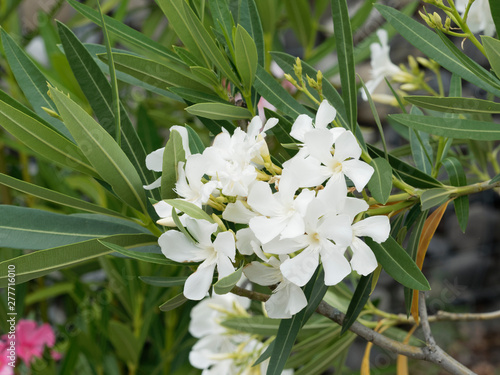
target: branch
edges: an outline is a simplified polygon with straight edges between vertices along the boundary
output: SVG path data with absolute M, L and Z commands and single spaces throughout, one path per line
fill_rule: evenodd
M 417 359 L 427 361 L 438 365 L 449 372 L 454 375 L 476 375 L 474 373 L 458 362 L 434 343 L 434 346 L 418 347 L 412 346 L 389 338 L 369 328 L 358 322 L 354 322 L 350 328 L 352 332 L 382 348 L 397 354 L 401 354 L 413 359 Z M 341 325 L 345 317 L 344 313 L 322 300 L 315 311 L 340 325 Z M 262 302 L 266 301 L 271 297 L 268 295 L 251 291 L 235 286 L 231 292 L 238 295 Z M 419 304 L 421 309 L 420 314 L 422 322 L 427 321 L 427 327 L 423 331 L 428 330 L 427 333 L 430 334 L 430 328 L 428 323 L 425 301 Z

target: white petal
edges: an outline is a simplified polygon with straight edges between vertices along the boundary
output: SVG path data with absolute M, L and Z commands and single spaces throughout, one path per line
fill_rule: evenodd
M 242 201 L 238 200 L 234 203 L 229 203 L 226 207 L 222 214 L 222 216 L 225 220 L 240 224 L 248 224 L 251 218 L 252 218 L 258 215 L 249 209 L 244 205 Z
M 353 255 L 350 262 L 353 270 L 355 270 L 358 274 L 366 276 L 372 272 L 378 267 L 378 263 L 374 254 L 372 250 L 359 238 L 355 237 L 350 247 L 353 252 Z
M 266 266 L 264 264 L 254 261 L 244 267 L 243 272 L 248 279 L 253 282 L 260 285 L 264 286 L 268 286 L 278 284 L 282 280 L 282 276 L 280 270 L 272 267 Z
M 162 234 L 158 240 L 162 252 L 167 258 L 177 262 L 199 262 L 205 260 L 209 254 L 207 251 L 197 246 L 182 233 L 176 230 L 170 230 Z
M 170 127 L 170 132 L 175 131 L 176 131 L 181 135 L 182 143 L 186 159 L 191 154 L 189 146 L 189 137 L 186 128 L 182 126 L 176 125 Z
M 336 141 L 340 135 L 342 135 L 345 131 L 346 133 L 346 129 L 345 129 L 341 127 L 335 127 L 337 128 L 333 128 L 329 129 L 333 136 L 333 142 L 337 142 Z
M 146 167 L 151 170 L 159 172 L 162 172 L 163 158 L 165 147 L 159 149 L 154 151 L 146 156 Z
M 194 273 L 188 277 L 185 283 L 183 293 L 186 298 L 192 300 L 200 300 L 204 298 L 207 294 L 209 290 L 212 283 L 213 275 L 215 267 L 215 263 L 205 265 L 203 262 Z
M 375 216 L 369 217 L 356 223 L 352 226 L 353 234 L 358 237 L 365 236 L 371 237 L 375 241 L 379 243 L 386 241 L 389 236 L 391 227 L 390 226 L 390 222 L 388 217 L 380 215 L 381 216 Z
M 322 128 L 326 128 L 328 124 L 329 124 L 335 119 L 336 115 L 336 110 L 327 100 L 323 100 L 318 109 L 315 120 L 315 125 L 316 129 Z
M 351 273 L 351 266 L 345 257 L 344 254 L 346 247 L 335 246 L 333 244 L 327 248 L 323 248 L 320 252 L 321 256 L 321 262 L 322 262 L 325 274 L 325 285 L 335 285 L 342 281 L 345 277 Z
M 325 179 L 322 172 L 323 168 L 317 159 L 310 157 L 304 158 L 297 155 L 283 164 L 283 173 L 291 175 L 296 182 L 297 187 L 315 187 L 321 184 Z
M 263 126 L 261 118 L 258 116 L 254 116 L 251 121 L 248 125 L 247 129 L 247 133 L 248 137 L 254 138 L 259 134 L 262 127 Z
M 234 235 L 230 232 L 220 232 L 217 236 L 213 243 L 214 250 L 221 254 L 227 257 L 234 261 L 235 253 L 235 242 Z
M 329 239 L 334 241 L 336 245 L 343 246 L 349 246 L 352 240 L 353 230 L 352 232 L 351 226 L 352 220 L 346 215 L 329 215 L 324 218 L 317 231 L 323 236 Z
M 288 238 L 281 239 L 275 238 L 262 246 L 266 253 L 277 254 L 289 254 L 295 251 L 300 250 L 306 247 L 308 243 L 304 240 L 307 236 L 303 235 L 292 239 Z
M 293 125 L 290 134 L 291 136 L 296 139 L 303 142 L 304 141 L 304 137 L 306 133 L 314 129 L 313 125 L 312 124 L 312 118 L 307 115 L 303 114 L 298 116 Z
M 278 119 L 276 118 L 270 118 L 266 123 L 262 131 L 262 132 L 266 132 L 274 127 L 278 124 Z
M 299 286 L 303 286 L 310 280 L 316 269 L 318 265 L 319 261 L 317 252 L 309 248 L 307 248 L 295 257 L 286 261 L 282 264 L 280 268 L 283 276 L 291 282 Z
M 323 202 L 328 211 L 332 213 L 341 213 L 345 205 L 345 200 L 347 196 L 347 188 L 344 177 L 343 179 L 336 178 L 331 178 L 327 183 L 324 189 L 320 190 L 317 195 L 319 199 Z
M 284 286 L 280 285 L 265 304 L 266 311 L 270 318 L 279 319 L 285 319 L 290 318 L 307 306 L 307 300 L 304 293 L 301 288 L 289 282 L 285 282 Z
M 172 215 L 172 206 L 164 201 L 160 201 L 153 205 L 153 206 L 157 214 L 160 218 L 171 217 Z
M 364 212 L 368 210 L 369 206 L 366 202 L 362 199 L 351 197 L 346 197 L 344 202 L 344 206 L 342 210 L 342 214 L 347 214 L 350 218 L 351 224 L 354 219 L 356 215 L 357 215 L 361 212 Z
M 323 164 L 327 165 L 332 158 L 331 152 L 333 144 L 333 134 L 329 130 L 325 129 L 316 129 L 313 131 L 311 131 L 305 134 L 304 144 L 306 145 L 309 152 L 311 156 L 322 162 Z
M 355 137 L 351 131 L 346 131 L 338 137 L 335 143 L 335 151 L 334 156 L 337 161 L 341 162 L 349 158 L 359 159 L 361 153 L 361 149 Z
M 254 252 L 254 246 L 260 247 L 260 241 L 256 237 L 252 230 L 249 228 L 244 228 L 236 231 L 236 246 L 240 254 L 247 255 L 252 255 Z
M 218 254 L 217 259 L 217 263 L 218 279 L 220 279 L 230 275 L 231 274 L 235 271 L 233 264 L 232 264 L 230 259 L 226 256 Z
M 315 197 L 315 192 L 311 190 L 303 189 L 300 194 L 295 198 L 294 203 L 295 210 L 303 217 L 305 216 L 308 206 L 313 200 Z
M 288 218 L 285 228 L 281 232 L 281 239 L 288 238 L 293 238 L 304 234 L 305 230 L 304 220 L 300 214 L 297 212 Z
M 354 159 L 352 160 L 344 161 L 342 164 L 342 170 L 347 177 L 353 182 L 355 186 L 357 191 L 361 191 L 366 186 L 374 172 L 373 167 L 368 164 L 364 162 L 359 160 Z
M 218 226 L 216 223 L 211 223 L 206 220 L 200 219 L 195 219 L 188 217 L 183 221 L 184 226 L 188 229 L 190 233 L 199 243 L 203 245 L 208 246 L 212 245 L 211 236 L 213 232 L 215 232 Z
M 161 187 L 161 177 L 160 177 L 152 183 L 148 185 L 143 185 L 143 188 L 146 190 L 151 190 L 155 188 Z
M 261 243 L 264 244 L 268 242 L 279 235 L 286 226 L 287 225 L 287 221 L 280 217 L 268 218 L 263 216 L 259 216 L 251 219 L 249 225 L 252 230 Z
M 268 216 L 275 216 L 279 210 L 280 206 L 273 195 L 269 184 L 262 181 L 256 181 L 250 188 L 247 201 L 250 206 L 256 211 L 263 215 Z

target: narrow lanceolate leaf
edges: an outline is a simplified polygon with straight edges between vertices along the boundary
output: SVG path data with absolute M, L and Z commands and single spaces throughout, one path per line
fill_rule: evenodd
M 275 78 L 259 65 L 257 71 L 254 86 L 258 93 L 279 110 L 290 117 L 295 118 L 301 114 L 307 114 L 313 117 L 312 113 L 299 103 L 277 82 Z
M 439 63 L 442 67 L 485 90 L 495 95 L 500 96 L 500 89 L 483 79 L 478 79 L 477 74 L 456 57 L 444 43 L 438 35 L 423 25 L 393 8 L 385 5 L 377 4 L 374 6 L 392 26 L 407 40 L 427 56 Z
M 240 267 L 239 269 L 227 276 L 217 281 L 214 285 L 214 292 L 220 295 L 229 293 L 233 288 L 239 281 L 241 278 L 243 267 Z
M 246 120 L 252 118 L 252 113 L 247 109 L 242 107 L 238 107 L 230 104 L 218 103 L 199 103 L 186 108 L 186 111 L 191 114 L 196 116 L 203 117 L 214 120 Z
M 385 243 L 379 244 L 367 237 L 365 241 L 367 244 L 373 251 L 378 261 L 383 267 L 386 272 L 398 282 L 407 287 L 419 290 L 430 290 L 430 286 L 427 280 L 415 263 L 401 246 L 391 236 Z
M 125 218 L 122 214 L 89 202 L 66 195 L 43 187 L 20 180 L 4 174 L 0 173 L 0 184 L 22 192 L 41 199 L 65 206 L 89 212 Z
M 500 127 L 497 123 L 465 119 L 458 119 L 426 116 L 399 114 L 388 116 L 392 119 L 410 128 L 433 134 L 440 136 L 458 139 L 468 139 L 482 141 L 487 141 L 500 140 Z
M 361 277 L 356 288 L 352 299 L 350 303 L 344 319 L 342 323 L 342 329 L 341 334 L 345 333 L 357 319 L 360 313 L 368 300 L 371 293 L 371 288 L 372 284 L 373 272 L 369 275 Z
M 242 84 L 245 90 L 249 91 L 250 90 L 254 80 L 258 62 L 258 57 L 256 45 L 249 33 L 239 24 L 234 35 L 235 53 L 235 61 L 236 67 L 241 79 Z
M 188 301 L 188 300 L 182 293 L 178 295 L 165 302 L 161 305 L 159 307 L 160 310 L 164 312 L 170 311 L 175 309 L 179 307 Z
M 379 203 L 384 204 L 386 203 L 390 195 L 392 188 L 392 167 L 386 159 L 378 157 L 372 160 L 370 164 L 374 169 L 374 173 L 368 183 L 368 187 L 372 195 Z
M 206 220 L 212 223 L 214 222 L 212 218 L 204 211 L 193 203 L 189 202 L 179 199 L 165 199 L 165 202 L 169 204 L 173 207 L 183 212 L 192 218 L 197 219 L 201 219 Z
M 442 205 L 431 214 L 427 219 L 424 224 L 419 243 L 417 252 L 416 263 L 419 269 L 422 269 L 426 253 L 431 240 L 444 214 L 448 205 L 449 201 Z M 413 299 L 411 309 L 411 313 L 417 323 L 418 323 L 419 319 L 418 308 L 418 289 L 413 292 Z
M 3 47 L 8 64 L 24 94 L 37 114 L 59 133 L 72 140 L 71 134 L 61 121 L 47 114 L 42 108 L 43 107 L 56 111 L 56 107 L 47 94 L 47 82 L 48 80 L 38 68 L 30 59 L 26 54 L 2 28 L 1 33 L 1 38 Z
M 494 0 L 489 0 L 489 4 L 491 12 L 495 25 L 497 32 L 498 35 L 500 28 L 500 4 L 498 1 Z
M 409 129 L 409 138 L 411 149 L 413 159 L 417 168 L 427 174 L 431 174 L 432 170 L 432 148 L 430 144 L 430 138 L 428 133 L 417 131 L 419 130 Z
M 141 180 L 135 168 L 124 153 L 115 142 L 113 138 L 89 115 L 80 107 L 63 93 L 55 88 L 51 87 L 50 92 L 62 118 L 80 147 L 94 167 L 105 181 L 109 183 L 119 198 L 132 207 L 145 213 L 147 212 L 146 205 L 146 198 Z
M 108 336 L 115 349 L 116 356 L 128 364 L 137 364 L 141 350 L 141 345 L 138 339 L 127 325 L 116 320 L 110 320 L 108 327 Z
M 140 233 L 140 230 L 132 228 L 128 225 L 129 221 L 110 222 L 102 220 L 97 214 L 90 217 L 81 217 L 70 215 L 64 215 L 36 209 L 6 205 L 0 205 L 0 239 L 3 247 L 37 250 L 60 246 L 115 234 L 129 233 L 133 232 Z
M 177 277 L 165 277 L 145 276 L 139 276 L 139 279 L 145 283 L 150 285 L 162 287 L 166 287 L 179 286 L 185 285 L 184 284 L 186 280 L 188 278 L 183 276 Z
M 420 107 L 436 111 L 450 113 L 473 113 L 496 114 L 500 113 L 500 103 L 496 103 L 491 101 L 479 99 L 456 97 L 449 97 L 445 98 L 425 96 L 407 96 L 403 98 L 413 104 Z
M 466 175 L 463 168 L 461 164 L 455 157 L 450 157 L 443 160 L 443 164 L 449 176 L 451 185 L 456 186 L 463 186 L 467 185 L 467 180 Z M 461 230 L 465 233 L 467 225 L 469 214 L 469 199 L 466 195 L 454 199 L 453 201 L 456 215 Z
M 169 139 L 165 147 L 163 158 L 161 182 L 161 195 L 162 199 L 176 198 L 175 187 L 179 174 L 178 175 L 179 162 L 184 162 L 186 159 L 185 151 L 183 147 L 182 138 L 178 131 L 173 130 L 170 133 Z
M 184 6 L 184 13 L 186 21 L 186 26 L 188 27 L 201 51 L 208 57 L 209 61 L 215 65 L 225 77 L 226 77 L 234 84 L 238 85 L 239 81 L 226 58 L 226 57 L 217 46 L 213 38 L 206 29 L 204 25 L 200 21 L 186 2 L 182 1 L 181 0 L 179 6 Z M 171 2 L 179 2 L 175 0 Z
M 109 32 L 117 36 L 123 41 L 140 48 L 149 54 L 180 63 L 184 63 L 176 55 L 163 45 L 149 38 L 140 32 L 132 28 L 127 26 L 121 22 L 108 16 L 104 16 L 105 21 Z M 67 0 L 70 5 L 77 11 L 85 17 L 96 24 L 100 24 L 100 16 L 97 11 L 75 0 Z
M 434 189 L 431 189 L 424 191 L 420 198 L 421 202 L 421 208 L 423 211 L 431 208 L 435 206 L 440 205 L 449 199 L 451 194 L 450 190 L 443 188 L 438 188 Z
M 485 49 L 487 57 L 493 70 L 498 77 L 500 74 L 500 41 L 491 37 L 487 36 L 481 36 L 481 40 Z
M 421 235 L 428 213 L 427 209 L 426 211 L 421 212 L 415 221 L 415 225 L 411 233 L 409 241 L 406 248 L 409 255 L 415 262 L 416 260 L 419 246 Z M 413 289 L 406 287 L 404 289 L 405 304 L 407 316 L 409 317 L 411 310 L 413 295 Z
M 102 127 L 113 137 L 115 137 L 115 116 L 113 108 L 112 93 L 112 89 L 109 82 L 92 55 L 87 49 L 78 39 L 71 30 L 62 24 L 58 24 L 58 29 L 64 50 L 70 64 L 72 70 L 79 84 Z M 145 165 L 146 153 L 129 117 L 126 112 L 123 106 L 121 106 L 120 118 L 122 133 L 121 141 L 123 150 L 134 166 L 144 185 L 148 185 L 154 181 L 155 177 L 152 171 L 148 170 Z M 159 196 L 152 192 L 149 195 L 159 200 Z
M 28 109 L 12 99 L 6 101 L 6 94 L 0 91 L 0 123 L 2 127 L 35 152 L 47 159 L 60 165 L 71 168 L 94 177 L 99 175 L 87 158 L 75 144 L 49 126 L 46 122 Z
M 335 36 L 342 89 L 342 97 L 344 101 L 347 117 L 351 130 L 354 130 L 357 122 L 357 91 L 355 77 L 355 70 L 353 52 L 353 42 L 349 14 L 346 0 L 332 0 L 332 12 Z
M 45 275 L 57 270 L 91 260 L 103 255 L 109 254 L 113 251 L 101 244 L 95 239 L 34 252 L 12 259 L 7 260 L 0 263 L 0 269 L 6 269 L 7 265 L 15 265 L 16 271 L 16 285 Z M 120 234 L 102 238 L 108 242 L 120 245 L 126 247 L 135 247 L 157 242 L 157 237 L 147 234 Z M 0 277 L 0 287 L 7 287 L 7 274 L 3 273 Z
M 117 69 L 150 85 L 163 89 L 173 86 L 194 89 L 205 92 L 212 92 L 194 78 L 191 73 L 172 64 L 166 65 L 142 57 L 129 54 L 113 53 L 114 62 Z M 107 55 L 97 55 L 102 60 L 107 62 Z
M 255 0 L 242 0 L 239 4 L 238 24 L 242 25 L 252 38 L 256 46 L 258 55 L 258 63 L 261 67 L 265 65 L 265 48 L 264 35 L 261 21 L 259 12 L 256 5 Z
M 491 179 L 489 183 L 489 184 L 493 184 L 499 182 L 500 180 L 500 174 L 499 174 L 495 176 L 493 176 L 495 177 Z
M 216 0 L 208 2 L 215 25 L 221 30 L 220 31 L 228 35 L 231 35 L 233 26 L 234 26 L 234 21 L 232 15 L 230 11 L 228 2 L 225 0 Z
M 122 246 L 108 242 L 104 240 L 98 240 L 100 244 L 101 244 L 113 251 L 121 254 L 127 257 L 151 263 L 170 266 L 175 265 L 177 266 L 182 264 L 180 264 L 172 261 L 168 259 L 162 254 L 151 253 L 141 252 L 130 250 Z

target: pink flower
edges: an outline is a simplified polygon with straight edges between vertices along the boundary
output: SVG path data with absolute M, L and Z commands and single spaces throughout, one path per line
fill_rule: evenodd
M 16 326 L 15 338 L 16 344 L 16 355 L 29 365 L 33 357 L 42 357 L 44 348 L 44 346 L 53 347 L 55 343 L 55 335 L 50 325 L 45 323 L 38 327 L 35 321 L 27 320 L 20 320 Z M 7 336 L 6 334 L 1 339 L 6 340 Z M 4 375 L 1 372 L 0 375 Z
M 9 353 L 8 348 L 9 348 L 8 344 L 5 342 L 0 341 L 0 375 L 14 375 L 13 366 L 8 365 L 10 361 L 8 357 Z

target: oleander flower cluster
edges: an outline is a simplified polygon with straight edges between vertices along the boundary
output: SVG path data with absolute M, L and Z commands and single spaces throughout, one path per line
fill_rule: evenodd
M 196 271 L 187 278 L 183 292 L 186 298 L 199 301 L 206 296 L 213 282 L 215 271 L 219 280 L 231 274 L 244 265 L 243 273 L 254 283 L 272 287 L 272 295 L 264 306 L 270 318 L 289 318 L 308 305 L 302 287 L 307 284 L 321 263 L 324 270 L 326 285 L 336 285 L 354 270 L 362 276 L 374 271 L 378 264 L 373 251 L 363 242 L 363 237 L 370 237 L 379 244 L 388 238 L 390 226 L 387 216 L 367 216 L 369 206 L 364 199 L 358 198 L 373 174 L 373 168 L 361 159 L 362 150 L 352 132 L 332 125 L 336 116 L 336 109 L 323 100 L 314 119 L 307 115 L 299 115 L 289 133 L 296 141 L 298 150 L 294 156 L 280 164 L 270 156 L 265 135 L 278 124 L 278 120 L 272 117 L 264 125 L 259 117 L 253 118 L 245 131 L 238 128 L 231 134 L 224 130 L 215 137 L 213 144 L 201 153 L 190 153 L 187 129 L 177 126 L 170 129 L 181 134 L 186 159 L 178 163 L 175 191 L 180 199 L 213 214 L 204 219 L 177 212 L 164 200 L 154 206 L 160 218 L 158 223 L 168 226 L 175 226 L 172 214 L 178 216 L 180 228 L 167 230 L 159 239 L 159 244 L 164 255 L 173 261 L 198 263 Z M 147 166 L 161 172 L 164 149 L 159 149 L 148 156 Z M 158 183 L 146 188 L 159 187 Z

